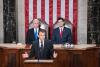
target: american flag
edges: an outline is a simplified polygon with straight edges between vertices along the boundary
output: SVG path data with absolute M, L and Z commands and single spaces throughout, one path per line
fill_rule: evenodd
M 57 19 L 57 17 L 62 17 L 69 20 L 70 22 L 71 20 L 72 25 L 72 29 L 73 43 L 75 43 L 76 45 L 77 41 L 77 28 L 78 14 L 78 0 L 25 0 L 25 31 L 26 33 L 29 27 L 29 23 L 35 18 L 40 18 L 46 21 L 50 28 L 50 34 L 52 37 L 52 33 L 53 25 Z

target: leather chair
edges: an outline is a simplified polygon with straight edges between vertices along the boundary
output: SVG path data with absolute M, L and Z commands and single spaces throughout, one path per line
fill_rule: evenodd
M 46 35 L 48 40 L 48 24 L 44 21 L 41 19 L 39 19 L 40 23 L 40 28 L 46 30 Z
M 48 24 L 43 20 L 39 18 L 38 19 L 40 23 L 40 28 L 46 30 L 47 35 L 46 33 L 46 35 L 48 40 Z M 31 21 L 29 25 L 29 29 L 33 28 L 33 21 Z

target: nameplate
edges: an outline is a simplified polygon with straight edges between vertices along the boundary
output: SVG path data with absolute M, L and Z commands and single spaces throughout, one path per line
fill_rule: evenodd
M 81 44 L 79 45 L 75 45 L 74 48 L 79 49 L 85 49 L 97 47 L 96 46 L 95 44 Z

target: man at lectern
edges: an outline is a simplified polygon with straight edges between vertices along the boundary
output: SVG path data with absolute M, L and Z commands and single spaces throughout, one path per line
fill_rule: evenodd
M 53 44 L 50 40 L 46 40 L 45 37 L 45 33 L 47 33 L 43 30 L 40 30 L 39 33 L 38 38 L 39 36 L 39 40 L 33 42 L 30 53 L 28 55 L 27 53 L 23 55 L 23 58 L 33 58 L 34 57 L 36 59 L 51 59 L 53 56 Z

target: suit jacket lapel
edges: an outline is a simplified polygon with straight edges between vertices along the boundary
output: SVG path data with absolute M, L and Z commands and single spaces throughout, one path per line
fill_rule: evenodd
M 34 28 L 33 29 L 33 34 L 32 34 L 35 41 L 35 39 Z
M 44 50 L 46 48 L 47 44 L 46 45 L 46 40 L 44 40 Z
M 60 30 L 58 26 L 57 32 L 59 39 L 60 37 Z
M 65 31 L 65 27 L 63 28 L 62 39 L 64 36 L 65 33 L 66 35 Z
M 39 41 L 38 39 L 36 46 L 37 46 L 36 50 L 37 48 L 39 50 L 40 46 L 39 48 Z

